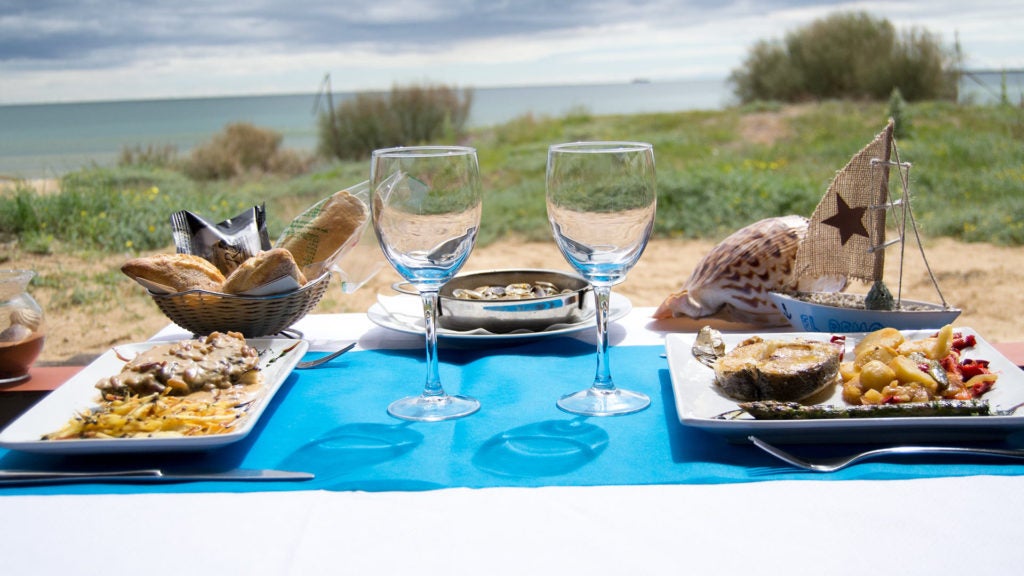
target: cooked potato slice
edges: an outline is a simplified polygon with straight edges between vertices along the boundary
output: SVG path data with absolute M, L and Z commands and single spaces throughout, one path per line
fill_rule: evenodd
M 865 388 L 880 390 L 897 379 L 895 371 L 882 361 L 876 360 L 872 360 L 861 366 L 860 377 L 860 381 Z
M 855 346 L 854 351 L 855 356 L 859 356 L 865 351 L 876 346 L 880 346 L 895 350 L 904 342 L 904 337 L 900 331 L 894 328 L 882 328 L 882 329 L 869 333 Z

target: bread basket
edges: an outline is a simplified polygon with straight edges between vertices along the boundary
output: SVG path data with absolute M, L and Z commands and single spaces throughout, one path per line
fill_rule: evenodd
M 233 331 L 242 333 L 245 337 L 250 338 L 273 335 L 281 332 L 303 317 L 319 303 L 330 283 L 331 273 L 327 272 L 294 291 L 266 296 L 243 296 L 196 290 L 167 294 L 149 291 L 150 296 L 165 315 L 177 325 L 195 334 L 203 335 L 215 331 Z

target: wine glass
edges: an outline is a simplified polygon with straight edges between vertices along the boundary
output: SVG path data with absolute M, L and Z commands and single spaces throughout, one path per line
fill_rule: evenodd
M 650 399 L 644 394 L 614 386 L 609 365 L 607 327 L 611 288 L 622 281 L 641 256 L 652 231 L 656 209 L 656 190 L 654 152 L 651 144 L 636 142 L 579 142 L 553 145 L 549 148 L 546 177 L 547 214 L 557 246 L 569 263 L 592 284 L 595 301 L 597 333 L 597 367 L 594 382 L 590 388 L 564 396 L 557 402 L 558 408 L 571 413 L 593 416 L 623 415 L 641 411 L 650 405 Z
M 389 414 L 402 419 L 420 421 L 439 421 L 467 416 L 477 411 L 481 404 L 474 398 L 446 394 L 441 384 L 438 370 L 436 321 L 439 288 L 463 266 L 474 246 L 481 217 L 482 195 L 477 156 L 474 148 L 450 146 L 417 146 L 375 150 L 372 155 L 371 166 L 372 223 L 384 255 L 395 270 L 418 290 L 422 298 L 426 344 L 426 381 L 422 394 L 396 400 L 388 408 Z

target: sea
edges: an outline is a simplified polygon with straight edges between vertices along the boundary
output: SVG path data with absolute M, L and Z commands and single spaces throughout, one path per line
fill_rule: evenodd
M 83 167 L 113 165 L 125 147 L 172 146 L 182 154 L 208 140 L 230 123 L 245 122 L 281 133 L 284 147 L 300 151 L 314 151 L 317 143 L 317 113 L 326 109 L 322 93 L 87 102 L 0 105 L 0 179 L 52 179 Z M 580 110 L 599 115 L 724 109 L 737 103 L 726 79 L 689 79 L 673 81 L 638 81 L 627 83 L 594 85 L 473 88 L 469 126 L 475 128 L 499 125 L 529 114 L 538 117 L 556 117 Z M 1024 74 L 980 73 L 963 83 L 961 95 L 973 102 L 998 101 L 1005 82 L 1012 103 L 1024 99 Z M 356 93 L 333 93 L 331 99 L 335 106 Z

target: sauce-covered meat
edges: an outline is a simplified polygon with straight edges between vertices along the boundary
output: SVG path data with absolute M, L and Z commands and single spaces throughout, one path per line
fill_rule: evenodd
M 260 379 L 258 351 L 247 345 L 244 336 L 235 332 L 214 332 L 207 336 L 171 344 L 158 345 L 140 354 L 125 365 L 119 374 L 100 380 L 95 386 L 105 394 L 122 395 L 132 394 L 139 395 L 155 393 L 181 396 L 204 390 L 225 389 L 239 384 L 244 385 L 256 383 Z

